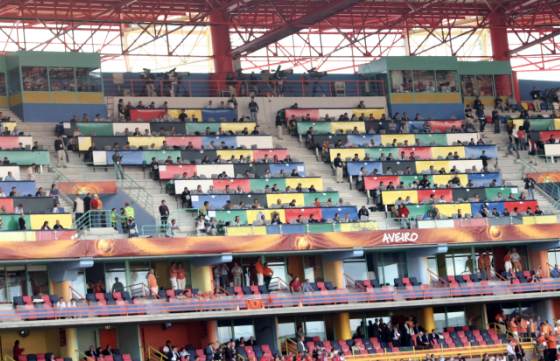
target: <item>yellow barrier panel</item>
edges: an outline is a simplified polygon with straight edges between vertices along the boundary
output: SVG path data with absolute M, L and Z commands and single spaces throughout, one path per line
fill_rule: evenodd
M 395 139 L 396 139 L 396 144 L 399 145 L 404 145 L 406 141 L 408 145 L 411 146 L 415 145 L 416 139 L 414 134 L 385 134 L 381 135 L 381 144 L 384 145 L 392 145 Z
M 282 223 L 286 223 L 285 217 L 285 213 L 283 209 L 260 209 L 255 210 L 248 210 L 247 213 L 247 220 L 249 224 L 252 224 L 257 218 L 261 213 L 265 215 L 265 219 L 267 220 L 271 220 L 271 217 L 272 213 L 277 212 L 279 215 L 282 222 Z
M 253 155 L 253 151 L 249 150 L 235 149 L 237 150 L 219 150 L 217 151 L 217 155 L 221 156 L 222 160 L 229 160 L 233 155 L 235 159 L 239 159 L 241 155 L 245 158 L 249 157 L 252 161 Z
M 227 132 L 231 131 L 235 133 L 240 132 L 242 132 L 246 127 L 248 132 L 252 132 L 255 128 L 256 127 L 256 123 L 243 123 L 245 122 L 237 123 L 233 123 L 227 122 L 229 123 L 220 123 L 220 126 L 223 132 Z
M 340 154 L 342 160 L 353 159 L 356 154 L 357 154 L 360 160 L 363 160 L 365 156 L 365 149 L 361 148 L 331 148 L 329 153 L 330 155 L 330 161 L 333 162 L 337 155 L 338 154 Z
M 43 225 L 45 221 L 48 221 L 51 228 L 55 225 L 56 220 L 59 220 L 62 226 L 66 229 L 73 229 L 72 218 L 72 214 L 30 214 L 30 225 L 32 230 L 40 230 Z
M 450 166 L 450 161 L 442 160 L 437 160 L 435 161 L 417 161 L 416 164 L 416 169 L 417 173 L 422 173 L 425 171 L 429 170 L 431 165 L 437 171 L 443 168 L 447 171 L 449 171 L 451 167 Z
M 79 151 L 88 151 L 92 145 L 92 138 L 90 137 L 89 137 L 82 136 L 78 137 L 78 147 Z
M 445 175 L 434 175 L 432 179 L 433 179 L 433 184 L 438 186 L 443 185 L 447 185 L 450 180 L 456 177 L 460 179 L 461 184 L 463 187 L 467 185 L 468 181 L 468 175 L 466 174 L 447 174 Z
M 379 119 L 382 115 L 386 113 L 386 112 L 384 108 L 368 108 L 362 109 L 356 108 L 352 110 L 352 114 L 357 116 L 361 116 L 363 113 L 366 118 L 369 118 L 371 113 L 375 119 Z
M 441 216 L 451 217 L 455 216 L 458 212 L 459 209 L 464 217 L 467 214 L 471 214 L 471 204 L 469 203 L 460 203 L 458 204 L 436 204 L 435 206 L 439 211 Z
M 226 227 L 226 236 L 240 236 L 261 235 L 266 235 L 267 231 L 266 226 L 243 226 L 239 227 L 231 226 L 230 227 Z
M 295 206 L 300 207 L 305 206 L 305 198 L 303 193 L 295 193 L 291 194 L 266 194 L 266 198 L 269 208 L 277 204 L 278 200 L 284 205 L 289 205 L 287 204 L 291 203 L 294 199 L 296 203 Z
M 410 197 L 409 201 L 414 204 L 418 203 L 418 194 L 417 190 L 400 190 L 396 191 L 382 191 L 383 204 L 388 205 L 393 205 L 399 198 L 404 201 L 408 197 Z
M 157 149 L 161 148 L 165 139 L 165 137 L 153 137 L 151 136 L 147 137 L 139 136 L 141 137 L 135 136 L 133 137 L 128 137 L 128 141 L 131 147 L 136 148 L 140 147 L 144 147 L 144 149 L 150 149 L 152 145 L 153 144 L 156 149 Z
M 454 154 L 454 152 L 457 152 L 459 157 L 461 158 L 465 158 L 465 147 L 461 146 L 458 146 L 454 147 L 433 147 L 431 148 L 432 158 L 435 159 L 441 158 L 445 159 L 449 153 Z
M 335 133 L 341 131 L 345 133 L 347 132 L 351 132 L 356 129 L 359 133 L 365 133 L 365 123 L 363 122 L 332 122 L 331 125 L 331 132 Z
M 294 189 L 300 184 L 301 184 L 302 188 L 309 188 L 312 184 L 316 190 L 317 191 L 323 191 L 323 182 L 322 178 L 286 178 L 285 181 L 286 186 L 290 186 L 293 190 Z

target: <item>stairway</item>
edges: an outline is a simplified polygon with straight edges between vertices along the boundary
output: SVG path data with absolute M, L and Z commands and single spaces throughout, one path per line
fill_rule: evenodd
M 555 163 L 545 162 L 543 157 L 529 155 L 527 151 L 519 151 L 520 160 L 517 160 L 516 155 L 507 155 L 508 139 L 507 133 L 504 128 L 499 134 L 495 134 L 493 130 L 493 126 L 488 126 L 482 134 L 484 141 L 488 144 L 496 144 L 499 156 L 498 161 L 498 168 L 501 173 L 506 184 L 517 186 L 520 190 L 524 190 L 524 181 L 523 183 L 524 174 L 534 170 L 527 170 L 524 163 L 529 163 L 540 172 L 560 172 L 560 163 Z M 541 209 L 546 213 L 557 213 L 558 209 L 555 209 L 548 196 L 546 196 L 539 191 L 535 191 L 535 198 L 538 202 Z
M 131 179 L 119 183 L 121 190 L 125 192 L 148 212 L 153 215 L 155 219 L 159 221 L 159 213 L 158 208 L 161 200 L 165 200 L 171 212 L 171 218 L 175 218 L 182 233 L 191 233 L 194 229 L 194 218 L 189 214 L 178 210 L 179 206 L 173 196 L 165 194 L 163 187 L 157 182 L 145 175 L 142 169 L 135 167 L 125 167 L 125 174 Z M 116 180 L 115 175 L 112 167 L 92 167 L 85 164 L 77 152 L 68 152 L 69 161 L 65 166 L 56 168 L 67 180 L 76 181 Z M 18 123 L 19 130 L 33 134 L 34 140 L 38 141 L 39 145 L 50 151 L 51 159 L 51 167 L 56 167 L 56 157 L 54 151 L 54 142 L 56 138 L 53 123 Z M 56 173 L 52 170 L 34 176 L 39 186 L 50 188 L 51 184 L 58 180 Z M 145 225 L 143 229 L 147 231 L 156 229 L 156 225 Z M 138 191 L 142 193 L 147 202 L 140 202 Z M 66 210 L 71 210 L 72 204 L 64 204 Z

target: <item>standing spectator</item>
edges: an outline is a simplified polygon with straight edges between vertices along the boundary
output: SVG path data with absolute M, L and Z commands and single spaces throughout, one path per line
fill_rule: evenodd
M 115 150 L 112 156 L 112 162 L 113 162 L 116 179 L 124 179 L 124 170 L 122 166 L 122 157 L 119 151 Z
M 242 282 L 243 270 L 241 266 L 236 262 L 235 262 L 233 267 L 232 267 L 231 271 L 233 278 L 233 283 L 234 287 L 240 287 L 242 286 Z
M 18 219 L 18 226 L 19 230 L 26 230 L 26 222 L 23 214 L 20 214 L 19 218 Z
M 166 228 L 170 212 L 168 207 L 166 204 L 165 200 L 163 200 L 162 199 L 161 204 L 159 207 L 160 218 L 161 228 L 164 230 Z
M 127 219 L 131 219 L 130 218 L 134 220 L 135 218 L 135 211 L 133 207 L 127 202 L 126 202 L 124 206 L 124 210 L 125 216 Z
M 252 96 L 248 106 L 250 113 L 250 120 L 253 121 L 257 121 L 257 114 L 259 110 L 259 106 L 257 102 L 255 100 L 254 96 Z
M 177 279 L 178 271 L 176 263 L 172 262 L 174 263 L 171 263 L 169 271 L 169 276 L 171 287 L 171 289 L 175 290 L 179 289 L 178 286 Z
M 184 208 L 192 208 L 191 197 L 191 193 L 187 187 L 186 186 L 181 194 L 181 207 Z
M 524 187 L 528 194 L 529 198 L 530 199 L 534 199 L 534 190 L 536 183 L 534 179 L 528 176 L 526 176 L 524 180 L 525 185 Z
M 483 170 L 485 172 L 489 171 L 488 170 L 488 161 L 489 159 L 487 155 L 485 150 L 482 150 L 482 152 L 480 158 L 482 162 Z
M 64 163 L 66 159 L 65 152 L 65 148 L 63 140 L 61 136 L 58 136 L 54 142 L 54 146 L 56 157 L 56 164 L 58 168 L 62 163 L 63 167 L 67 167 Z
M 156 277 L 155 278 L 154 270 L 150 269 L 147 274 L 146 278 L 147 278 L 148 287 L 150 292 L 150 295 L 154 298 L 158 298 L 158 293 L 159 289 Z
M 186 289 L 186 272 L 184 267 L 182 263 L 178 263 L 176 264 L 177 270 L 177 289 L 182 290 Z
M 277 135 L 278 139 L 282 139 L 283 127 L 284 120 L 282 116 L 282 112 L 280 111 L 276 113 L 275 123 L 277 130 Z
M 532 100 L 533 107 L 535 112 L 541 112 L 541 91 L 539 90 L 535 87 L 534 86 L 531 92 L 530 91 L 530 96 Z
M 268 263 L 264 263 L 263 274 L 265 289 L 266 287 L 267 292 L 270 291 L 270 285 L 272 278 L 273 274 L 273 270 L 269 267 L 268 268 Z
M 20 347 L 20 342 L 21 341 L 17 340 L 14 342 L 13 351 L 13 356 L 14 360 L 18 361 L 21 355 L 22 357 L 24 350 L 24 349 Z
M 123 293 L 124 291 L 124 285 L 120 282 L 118 277 L 116 277 L 115 276 L 114 283 L 112 286 L 112 293 L 114 293 L 118 292 Z
M 75 198 L 73 206 L 73 211 L 75 215 L 75 219 L 79 219 L 84 212 L 84 200 L 78 196 L 78 197 Z
M 338 153 L 333 162 L 333 165 L 335 169 L 336 182 L 338 183 L 342 183 L 343 181 L 343 162 L 340 153 Z
M 257 278 L 257 285 L 260 286 L 264 285 L 264 267 L 260 260 L 260 259 L 256 262 L 255 266 L 255 270 Z

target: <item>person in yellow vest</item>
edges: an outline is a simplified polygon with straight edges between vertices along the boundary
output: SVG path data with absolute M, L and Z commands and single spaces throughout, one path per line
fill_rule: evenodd
M 133 207 L 128 203 L 125 203 L 124 212 L 127 219 L 131 219 L 129 218 L 135 219 L 135 211 Z

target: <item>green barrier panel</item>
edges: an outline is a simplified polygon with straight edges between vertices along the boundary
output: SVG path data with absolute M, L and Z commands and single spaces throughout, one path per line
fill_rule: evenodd
M 278 178 L 273 178 L 269 179 L 250 179 L 250 189 L 255 192 L 264 191 L 266 186 L 269 185 L 271 188 L 275 183 L 280 190 L 280 191 L 284 191 L 286 186 L 286 179 Z
M 316 233 L 335 232 L 339 232 L 340 230 L 340 224 L 332 224 L 321 223 L 317 224 L 308 224 L 308 232 L 311 233 Z
M 1 230 L 4 231 L 10 231 L 19 230 L 19 225 L 18 221 L 19 219 L 19 215 L 0 215 L 0 219 L 2 220 L 2 226 Z M 31 230 L 30 219 L 29 215 L 24 215 L 25 223 L 26 223 L 26 227 L 29 231 L 30 228 Z
M 430 205 L 408 205 L 407 207 L 409 210 L 409 217 L 412 218 L 422 218 L 430 208 Z
M 331 122 L 319 122 L 315 123 L 311 122 L 298 122 L 297 125 L 297 130 L 298 134 L 302 135 L 306 133 L 307 132 L 309 128 L 313 127 L 314 131 L 314 134 L 327 134 L 331 133 Z
M 143 152 L 143 160 L 148 163 L 152 162 L 151 161 L 154 156 L 158 161 L 164 161 L 170 156 L 173 162 L 175 163 L 177 157 L 181 157 L 181 151 L 169 150 L 146 150 L 144 151 Z
M 110 123 L 79 123 L 78 128 L 80 132 L 80 135 L 85 136 L 110 136 L 114 135 L 113 130 L 113 125 Z
M 420 145 L 425 146 L 449 145 L 447 142 L 447 135 L 445 134 L 418 134 L 417 133 L 416 138 Z
M 554 119 L 531 119 L 530 122 L 530 131 L 554 130 Z
M 314 203 L 316 198 L 322 203 L 326 203 L 330 197 L 330 199 L 333 205 L 337 205 L 339 200 L 339 196 L 338 192 L 321 192 L 311 193 L 307 192 L 305 193 L 304 194 L 304 200 L 305 206 L 313 206 Z
M 23 151 L 16 150 L 18 151 L 0 151 L 0 159 L 4 159 L 6 156 L 11 163 L 19 165 L 33 165 L 31 164 L 40 165 L 48 165 L 50 162 L 49 155 L 48 151 Z
M 410 188 L 412 187 L 412 183 L 415 181 L 419 182 L 421 180 L 423 176 L 421 175 L 407 175 L 409 176 L 404 175 L 406 176 L 401 176 L 399 177 L 400 181 L 404 183 L 404 187 L 406 188 Z M 433 179 L 432 175 L 427 175 L 428 180 L 432 183 Z M 396 183 L 395 186 L 397 186 Z
M 498 193 L 501 193 L 504 199 L 508 197 L 512 192 L 512 190 L 517 190 L 517 188 L 513 187 L 503 187 L 501 188 L 486 188 L 485 190 L 485 194 L 488 200 L 492 201 L 497 200 L 498 196 Z M 518 195 L 519 194 L 514 194 L 514 196 Z
M 207 127 L 209 131 L 214 133 L 218 133 L 220 127 L 220 123 L 187 123 L 185 124 L 186 128 L 186 131 L 188 135 L 192 135 L 198 133 L 202 135 L 206 134 Z
M 369 156 L 371 160 L 376 160 L 380 159 L 381 153 L 383 152 L 386 158 L 390 153 L 392 156 L 394 160 L 399 159 L 399 155 L 398 148 L 396 148 L 390 147 L 392 148 L 386 147 L 388 148 L 365 148 L 365 154 Z
M 230 210 L 232 211 L 225 210 L 221 210 L 219 211 L 215 211 L 216 216 L 216 220 L 219 222 L 233 222 L 236 216 L 239 216 L 241 224 L 246 224 L 247 222 L 247 215 L 246 210 Z

